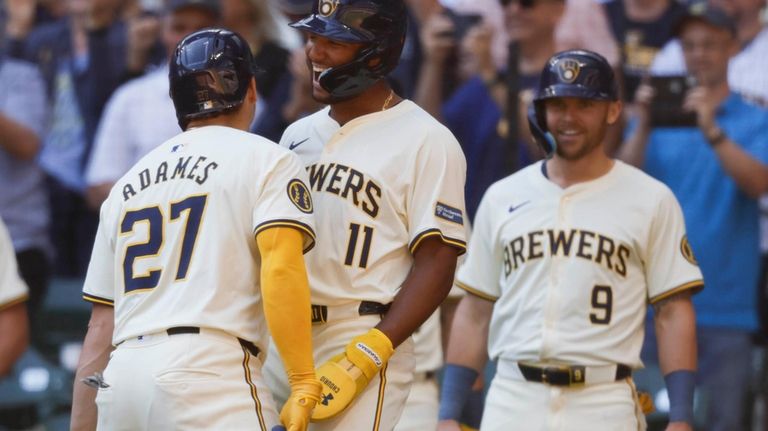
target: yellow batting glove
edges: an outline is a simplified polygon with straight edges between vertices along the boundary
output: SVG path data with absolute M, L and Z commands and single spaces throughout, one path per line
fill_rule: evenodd
M 307 373 L 307 375 L 291 375 L 289 379 L 291 386 L 291 394 L 281 410 L 280 417 L 281 423 L 286 427 L 286 431 L 304 431 L 307 429 L 312 411 L 318 401 L 319 401 L 322 389 L 322 385 L 315 378 L 314 373 Z
M 387 336 L 374 327 L 367 333 L 354 338 L 346 347 L 345 352 L 335 356 L 318 368 L 317 375 L 322 385 L 322 397 L 312 415 L 312 421 L 320 421 L 334 417 L 348 407 L 356 397 L 365 389 L 369 382 L 387 362 L 395 350 Z

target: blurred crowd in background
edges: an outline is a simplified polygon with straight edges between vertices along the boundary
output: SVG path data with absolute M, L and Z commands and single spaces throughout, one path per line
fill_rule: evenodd
M 703 429 L 765 429 L 766 372 L 764 346 L 768 332 L 765 270 L 768 253 L 768 228 L 759 229 L 761 186 L 752 182 L 748 165 L 716 156 L 705 143 L 719 136 L 706 136 L 703 117 L 715 121 L 719 129 L 761 163 L 768 164 L 768 32 L 765 0 L 710 0 L 708 5 L 671 0 L 405 0 L 409 8 L 409 32 L 399 66 L 390 78 L 399 95 L 413 100 L 451 129 L 467 157 L 466 209 L 471 218 L 488 185 L 543 157 L 529 135 L 526 117 L 544 64 L 551 55 L 563 49 L 586 48 L 604 55 L 620 74 L 625 105 L 624 120 L 611 131 L 607 147 L 614 156 L 645 169 L 671 187 L 683 206 L 690 242 L 704 274 L 706 289 L 695 298 L 699 331 L 701 384 L 730 394 L 724 402 L 711 395 L 701 414 Z M 114 183 L 143 155 L 180 131 L 168 93 L 167 58 L 183 36 L 204 27 L 223 26 L 244 35 L 256 56 L 259 100 L 251 131 L 277 141 L 289 123 L 321 108 L 311 97 L 311 82 L 300 35 L 286 24 L 312 12 L 314 0 L 2 0 L 0 23 L 0 216 L 8 229 L 21 276 L 29 289 L 27 307 L 32 347 L 14 369 L 0 368 L 0 428 L 56 427 L 50 418 L 66 414 L 66 396 L 71 390 L 71 374 L 89 311 L 86 305 L 75 305 L 90 256 L 100 206 Z M 44 409 L 30 393 L 52 385 L 56 375 L 62 376 L 61 397 Z M 698 16 L 705 30 L 680 34 L 680 20 Z M 30 361 L 49 371 L 46 377 L 20 372 Z M 0 303 L 0 340 L 18 327 L 3 319 Z M 718 428 L 714 415 L 740 423 L 737 428 Z M 72 318 L 73 331 L 53 340 L 51 333 L 62 333 Z M 691 146 L 690 156 L 666 150 Z M 653 353 L 647 353 L 646 364 L 653 364 Z

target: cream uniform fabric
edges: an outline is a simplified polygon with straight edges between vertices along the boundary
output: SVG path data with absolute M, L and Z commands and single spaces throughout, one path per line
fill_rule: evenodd
M 496 302 L 489 330 L 489 356 L 513 361 L 551 361 L 590 366 L 622 363 L 635 368 L 642 366 L 639 355 L 643 338 L 643 324 L 648 304 L 685 289 L 698 289 L 703 285 L 701 273 L 688 246 L 682 212 L 669 188 L 640 171 L 617 160 L 611 170 L 599 178 L 563 189 L 547 179 L 542 172 L 542 161 L 492 185 L 486 193 L 479 207 L 466 261 L 456 276 L 460 285 L 471 292 Z
M 341 127 L 329 116 L 328 107 L 291 125 L 282 136 L 280 144 L 291 149 L 301 157 L 307 167 L 317 215 L 317 248 L 306 255 L 314 304 L 335 305 L 364 300 L 374 301 L 385 304 L 391 302 L 410 270 L 413 261 L 411 253 L 426 236 L 440 236 L 447 243 L 463 249 L 465 245 L 463 195 L 466 165 L 460 146 L 449 131 L 411 101 L 405 100 L 388 110 L 358 117 Z M 352 238 L 357 239 L 356 244 L 349 244 Z
M 266 139 L 228 127 L 206 126 L 184 132 L 156 147 L 116 183 L 101 209 L 101 219 L 83 291 L 86 300 L 115 307 L 114 351 L 103 375 L 108 386 L 98 391 L 99 429 L 257 429 L 268 431 L 280 423 L 272 397 L 261 376 L 261 355 L 247 343 L 254 343 L 263 353 L 269 343 L 260 290 L 260 258 L 255 237 L 263 230 L 278 226 L 292 227 L 304 233 L 306 250 L 314 244 L 312 205 L 305 172 L 297 156 Z M 176 332 L 183 327 L 199 327 L 199 333 Z
M 167 141 L 151 152 L 118 181 L 101 210 L 101 219 L 93 254 L 84 286 L 85 299 L 114 304 L 116 320 L 113 340 L 115 344 L 126 339 L 176 326 L 197 326 L 219 329 L 257 344 L 263 351 L 266 346 L 267 334 L 259 289 L 258 250 L 255 237 L 261 231 L 272 226 L 293 226 L 305 233 L 306 249 L 313 245 L 313 220 L 310 212 L 304 212 L 293 201 L 292 193 L 306 181 L 306 173 L 295 156 L 262 137 L 220 126 L 209 126 L 185 132 Z
M 28 289 L 26 285 L 19 275 L 16 261 L 15 252 L 7 229 L 2 219 L 0 219 L 0 310 L 10 307 L 26 300 L 28 296 Z
M 315 205 L 317 229 L 317 247 L 306 255 L 313 304 L 355 308 L 362 300 L 386 304 L 391 303 L 413 265 L 413 252 L 425 237 L 435 236 L 463 251 L 465 246 L 464 217 L 464 187 L 466 163 L 459 144 L 448 130 L 411 101 L 405 100 L 388 110 L 361 116 L 341 126 L 329 116 L 329 107 L 290 125 L 279 144 L 296 152 L 306 164 Z M 399 418 L 413 378 L 414 359 L 412 341 L 408 340 L 399 346 L 382 374 L 371 381 L 366 389 L 340 418 L 314 424 L 312 430 L 351 429 L 391 430 Z M 312 332 L 316 364 L 321 364 L 342 351 L 352 337 L 365 333 L 379 322 L 379 316 L 365 316 L 358 319 L 317 324 Z M 282 379 L 279 361 L 271 354 L 265 366 L 265 375 Z M 287 388 L 286 382 L 270 382 L 270 388 Z M 277 392 L 276 397 L 280 399 L 287 395 Z

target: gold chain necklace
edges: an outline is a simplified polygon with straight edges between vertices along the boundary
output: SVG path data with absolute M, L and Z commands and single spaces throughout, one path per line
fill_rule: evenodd
M 394 91 L 391 89 L 389 94 L 381 108 L 382 111 L 386 110 L 388 108 L 389 104 L 392 100 L 394 95 Z

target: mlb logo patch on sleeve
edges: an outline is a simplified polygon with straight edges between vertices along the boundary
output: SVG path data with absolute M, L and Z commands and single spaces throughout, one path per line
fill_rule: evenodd
M 463 218 L 461 210 L 442 203 L 441 202 L 437 202 L 435 210 L 435 216 L 458 224 L 463 226 Z

